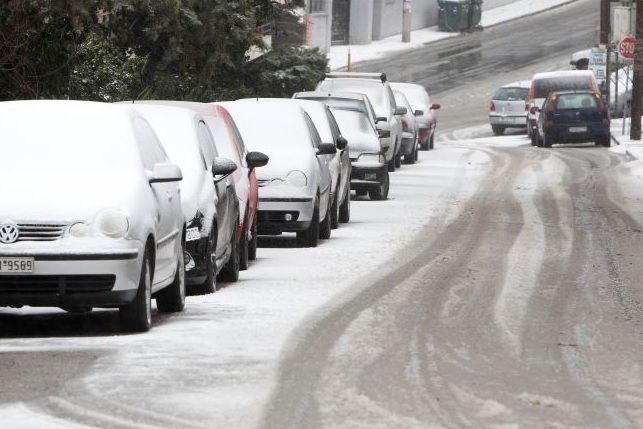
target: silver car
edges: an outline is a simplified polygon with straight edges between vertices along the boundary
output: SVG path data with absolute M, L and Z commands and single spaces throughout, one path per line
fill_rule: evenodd
M 411 106 L 406 96 L 400 90 L 394 90 L 394 93 L 397 104 L 407 108 L 407 113 L 402 116 L 402 121 L 401 121 L 403 133 L 402 138 L 402 146 L 401 150 L 405 164 L 413 164 L 417 160 L 417 156 L 419 136 L 418 125 Z
M 329 238 L 331 233 L 331 194 L 332 178 L 323 155 L 334 155 L 337 150 L 334 144 L 322 142 L 318 132 L 312 120 L 303 108 L 293 103 L 286 103 L 276 100 L 237 100 L 239 101 L 217 103 L 226 108 L 234 120 L 245 143 L 250 149 L 260 151 L 270 157 L 270 163 L 256 171 L 259 186 L 258 223 L 258 233 L 265 235 L 278 235 L 284 232 L 296 232 L 299 243 L 307 247 L 316 247 L 320 238 Z
M 400 116 L 406 114 L 406 108 L 397 105 L 392 89 L 388 82 L 385 74 L 371 73 L 337 72 L 327 73 L 325 79 L 318 83 L 316 91 L 329 92 L 354 92 L 367 95 L 372 103 L 376 113 L 376 128 L 387 133 L 382 138 L 382 144 L 390 172 L 401 166 L 401 157 L 402 129 Z
M 32 306 L 59 307 L 72 312 L 88 311 L 95 307 L 118 308 L 123 330 L 146 331 L 151 327 L 152 297 L 161 312 L 183 311 L 185 301 L 184 261 L 185 227 L 179 184 L 183 176 L 180 168 L 169 160 L 154 131 L 145 118 L 129 106 L 77 101 L 38 101 L 0 102 L 0 151 L 8 162 L 0 170 L 0 183 L 17 185 L 3 187 L 0 211 L 0 305 L 13 307 Z
M 490 102 L 489 113 L 489 120 L 493 133 L 497 135 L 504 133 L 505 129 L 510 128 L 521 128 L 527 130 L 529 107 L 529 90 L 531 85 L 531 81 L 518 81 L 503 86 L 494 93 Z
M 381 148 L 377 132 L 367 116 L 361 109 L 352 107 L 332 107 L 331 111 L 337 122 L 342 133 L 348 141 L 349 152 L 352 164 L 351 183 L 351 188 L 359 197 L 368 194 L 372 200 L 383 200 L 388 197 L 389 189 L 389 172 L 386 160 Z
M 133 108 L 142 113 L 154 128 L 171 160 L 180 166 L 184 177 L 181 183 L 182 207 L 187 220 L 186 241 L 186 278 L 191 291 L 198 293 L 211 293 L 218 289 L 217 277 L 223 281 L 237 281 L 239 276 L 239 263 L 237 227 L 239 223 L 239 204 L 231 175 L 237 168 L 236 164 L 230 159 L 218 156 L 211 129 L 207 124 L 205 117 L 187 107 L 191 103 L 176 102 L 166 105 L 158 101 L 153 104 L 134 103 Z
M 402 82 L 390 82 L 392 89 L 401 91 L 406 96 L 410 103 L 419 128 L 419 148 L 423 150 L 429 150 L 434 148 L 434 142 L 437 123 L 436 111 L 442 107 L 439 103 L 433 103 L 425 87 L 419 84 Z

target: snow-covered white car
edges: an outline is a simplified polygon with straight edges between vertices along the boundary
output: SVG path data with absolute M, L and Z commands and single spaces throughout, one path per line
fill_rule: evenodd
M 279 100 L 259 100 L 250 99 L 217 103 L 226 108 L 235 122 L 246 145 L 253 150 L 259 150 L 270 158 L 269 164 L 257 170 L 257 179 L 259 183 L 258 226 L 260 235 L 278 235 L 284 232 L 296 232 L 299 243 L 307 247 L 316 247 L 320 238 L 329 238 L 331 233 L 331 194 L 332 178 L 324 155 L 334 155 L 337 150 L 334 144 L 323 143 L 312 120 L 302 107 L 292 103 L 285 103 Z
M 532 81 L 526 80 L 514 82 L 504 85 L 495 91 L 491 99 L 489 106 L 489 120 L 493 133 L 497 135 L 502 134 L 508 128 L 521 128 L 526 130 L 528 125 L 529 101 L 529 93 Z
M 403 132 L 402 137 L 402 142 L 401 153 L 405 164 L 413 164 L 417 160 L 417 156 L 419 136 L 419 131 L 417 122 L 413 113 L 413 111 L 408 99 L 400 90 L 393 90 L 397 105 L 405 107 L 408 111 L 403 115 L 401 117 L 401 123 Z
M 12 185 L 2 187 L 2 202 L 0 206 L 0 306 L 58 307 L 73 312 L 89 311 L 94 307 L 118 308 L 123 330 L 146 331 L 151 327 L 152 297 L 161 312 L 183 311 L 185 301 L 184 261 L 185 221 L 181 206 L 180 182 L 183 174 L 178 166 L 170 162 L 153 129 L 144 117 L 128 106 L 93 102 L 40 100 L 0 102 L 0 152 L 6 161 L 0 169 L 0 183 Z

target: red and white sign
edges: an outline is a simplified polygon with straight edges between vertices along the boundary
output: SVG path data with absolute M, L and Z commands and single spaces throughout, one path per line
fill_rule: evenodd
M 628 59 L 632 59 L 634 55 L 635 45 L 635 38 L 629 36 L 624 38 L 620 41 L 618 46 L 619 52 L 623 58 Z

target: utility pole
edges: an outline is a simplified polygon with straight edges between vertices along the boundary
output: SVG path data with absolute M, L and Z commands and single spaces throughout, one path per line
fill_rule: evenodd
M 641 120 L 643 92 L 643 0 L 637 0 L 636 17 L 636 25 L 635 44 L 633 70 L 633 79 L 631 109 L 631 119 L 630 140 L 641 140 Z
M 610 24 L 610 0 L 601 0 L 600 9 L 600 28 L 599 43 L 605 45 L 609 44 L 611 41 L 609 40 L 611 31 Z
M 403 20 L 402 43 L 410 43 L 411 23 L 411 16 L 412 0 L 403 0 Z

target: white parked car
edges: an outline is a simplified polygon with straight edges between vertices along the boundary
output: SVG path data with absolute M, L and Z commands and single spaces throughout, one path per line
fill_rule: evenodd
M 75 312 L 89 311 L 94 307 L 118 308 L 123 330 L 146 331 L 151 327 L 152 297 L 161 312 L 183 311 L 185 299 L 184 262 L 185 226 L 179 184 L 183 176 L 180 168 L 169 160 L 154 131 L 145 118 L 128 106 L 92 102 L 39 100 L 0 102 L 0 149 L 3 159 L 12 159 L 0 168 L 0 183 L 16 185 L 3 187 L 0 209 L 0 305 L 18 307 L 26 305 L 56 307 Z
M 419 128 L 408 99 L 400 90 L 394 90 L 395 99 L 398 106 L 406 107 L 407 113 L 401 116 L 402 131 L 403 130 L 401 151 L 405 164 L 414 164 L 418 156 Z
M 406 113 L 406 108 L 397 106 L 393 92 L 385 74 L 373 73 L 339 72 L 333 72 L 327 74 L 325 79 L 318 83 L 316 91 L 329 93 L 340 92 L 354 92 L 367 95 L 376 111 L 376 128 L 386 133 L 382 137 L 381 141 L 388 164 L 389 171 L 393 171 L 401 165 L 402 126 L 400 117 Z
M 180 185 L 183 211 L 187 220 L 186 247 L 186 275 L 188 283 L 196 293 L 211 293 L 218 289 L 217 276 L 224 281 L 237 281 L 239 274 L 239 262 L 237 229 L 239 222 L 239 203 L 231 176 L 237 167 L 231 159 L 218 156 L 211 130 L 206 122 L 206 118 L 179 102 L 165 106 L 162 101 L 153 104 L 136 103 L 132 105 L 134 109 L 144 115 L 155 130 L 164 148 L 172 161 L 179 165 L 183 173 L 183 179 Z
M 234 120 L 246 145 L 253 150 L 261 151 L 269 157 L 270 163 L 256 171 L 259 184 L 258 225 L 260 235 L 276 235 L 286 232 L 295 232 L 301 245 L 309 247 L 317 247 L 318 239 L 331 237 L 331 175 L 323 155 L 335 155 L 337 149 L 334 144 L 323 143 L 312 120 L 303 108 L 293 103 L 278 101 L 237 100 L 239 101 L 217 103 L 226 108 Z

